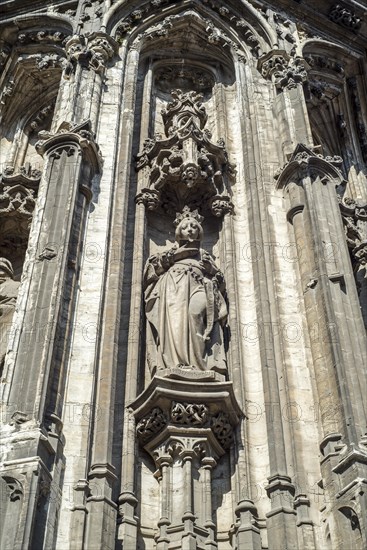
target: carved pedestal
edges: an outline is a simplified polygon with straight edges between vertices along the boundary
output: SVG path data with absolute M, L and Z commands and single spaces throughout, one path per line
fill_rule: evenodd
M 190 371 L 177 367 L 164 377 L 155 376 L 146 390 L 131 404 L 137 424 L 136 430 L 140 444 L 152 457 L 157 467 L 155 475 L 160 484 L 160 516 L 157 520 L 157 530 L 156 541 L 158 550 L 199 549 L 214 550 L 217 546 L 211 499 L 212 491 L 211 477 L 218 460 L 228 451 L 233 442 L 235 428 L 242 414 L 234 395 L 232 383 L 221 380 L 221 376 L 213 372 Z M 198 380 L 194 382 L 195 374 Z

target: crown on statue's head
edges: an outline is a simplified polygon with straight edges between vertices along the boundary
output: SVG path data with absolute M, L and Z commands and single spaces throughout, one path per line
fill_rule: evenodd
M 176 218 L 173 224 L 177 227 L 180 223 L 182 221 L 187 218 L 191 218 L 196 220 L 201 224 L 204 218 L 199 214 L 198 210 L 195 210 L 191 211 L 189 207 L 185 206 L 182 211 L 181 213 L 176 213 Z

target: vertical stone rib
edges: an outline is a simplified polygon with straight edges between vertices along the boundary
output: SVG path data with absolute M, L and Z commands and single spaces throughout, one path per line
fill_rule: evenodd
M 285 446 L 278 379 L 278 373 L 282 372 L 282 358 L 281 347 L 278 334 L 273 334 L 272 341 L 267 341 L 262 330 L 259 343 L 262 366 L 264 394 L 266 404 L 265 410 L 268 438 L 269 464 L 270 468 L 269 477 L 269 484 L 266 489 L 273 509 L 267 515 L 267 521 L 269 532 L 269 547 L 274 549 L 283 544 L 290 548 L 295 548 L 297 538 L 296 533 L 295 511 L 290 503 L 294 494 L 294 487 L 287 473 L 287 460 Z M 259 125 L 255 113 L 247 119 L 241 116 L 242 135 L 250 135 L 253 139 L 247 141 L 247 156 L 242 157 L 244 166 L 249 165 L 249 170 L 253 167 L 254 173 L 246 173 L 251 180 L 256 179 L 256 185 L 249 185 L 250 207 L 250 240 L 254 240 L 264 252 L 253 265 L 253 269 L 258 307 L 258 323 L 260 327 L 271 327 L 273 322 L 278 320 L 275 291 L 272 270 L 273 266 L 269 252 L 269 247 L 263 244 L 271 242 L 269 231 L 269 223 L 267 217 L 267 205 L 263 186 L 262 175 L 258 168 L 262 164 L 260 156 L 260 144 L 257 139 Z

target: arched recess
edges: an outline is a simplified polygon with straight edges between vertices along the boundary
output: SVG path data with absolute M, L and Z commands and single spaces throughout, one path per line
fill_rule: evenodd
M 0 506 L 1 510 L 0 517 L 0 524 L 1 528 L 0 533 L 0 542 L 2 548 L 14 548 L 16 543 L 18 530 L 21 519 L 23 502 L 24 500 L 24 489 L 22 483 L 14 477 L 7 475 L 0 476 Z M 6 526 L 10 524 L 12 525 L 12 529 L 7 529 Z
M 1 306 L 3 313 L 1 320 L 1 332 L 6 331 L 6 338 L 1 339 L 0 364 L 4 365 L 9 334 L 29 238 L 30 229 L 43 167 L 43 159 L 37 152 L 35 146 L 39 138 L 39 132 L 50 130 L 61 77 L 62 70 L 67 62 L 63 45 L 64 40 L 71 34 L 71 22 L 46 16 L 41 18 L 30 15 L 7 27 L 0 37 L 6 45 L 7 57 L 4 61 L 2 75 L 0 79 L 0 104 L 1 108 L 0 129 L 0 256 L 2 263 L 2 270 L 5 275 L 1 290 Z
M 104 332 L 100 346 L 99 377 L 106 389 L 99 386 L 96 392 L 96 406 L 102 413 L 96 416 L 89 480 L 98 477 L 98 464 L 112 464 L 118 473 L 120 486 L 115 492 L 122 518 L 118 538 L 123 541 L 126 524 L 135 523 L 133 505 L 136 494 L 138 505 L 137 514 L 141 519 L 140 536 L 151 545 L 157 529 L 161 505 L 157 480 L 152 474 L 156 468 L 152 459 L 142 449 L 136 451 L 134 419 L 131 410 L 124 408 L 124 421 L 98 400 L 107 390 L 116 404 L 126 408 L 149 384 L 153 374 L 149 369 L 145 346 L 146 328 L 142 295 L 144 263 L 149 256 L 173 245 L 175 211 L 144 212 L 144 204 L 136 204 L 135 199 L 149 183 L 143 169 L 136 172 L 136 158 L 144 149 L 144 141 L 166 132 L 160 111 L 167 108 L 172 99 L 171 90 L 179 87 L 184 92 L 194 91 L 203 94 L 203 104 L 208 116 L 205 127 L 211 134 L 210 141 L 227 144 L 228 163 L 244 163 L 244 143 L 253 139 L 252 133 L 245 136 L 242 124 L 245 110 L 249 111 L 248 98 L 259 55 L 272 47 L 274 38 L 262 29 L 267 26 L 258 13 L 253 27 L 242 17 L 234 17 L 229 7 L 222 14 L 203 3 L 191 2 L 184 6 L 173 3 L 164 10 L 143 18 L 125 3 L 119 3 L 120 11 L 105 21 L 108 33 L 121 42 L 120 55 L 124 68 L 118 169 L 115 213 L 111 223 L 111 243 L 122 242 L 123 262 L 109 262 L 108 269 L 105 307 L 102 317 L 103 326 L 113 326 L 115 331 Z M 236 273 L 233 264 L 233 225 L 230 215 L 219 218 L 210 214 L 204 220 L 205 241 L 203 247 L 213 255 L 227 282 L 228 303 L 232 320 L 231 335 L 227 340 L 228 367 L 229 379 L 233 380 L 238 401 L 244 403 L 243 361 L 241 356 L 239 327 L 235 320 L 238 306 Z M 231 527 L 242 510 L 235 507 L 241 499 L 250 499 L 249 480 L 246 463 L 245 428 L 242 424 L 240 440 L 221 461 L 212 477 L 213 491 L 217 496 L 212 513 L 222 539 L 229 540 Z M 232 194 L 240 181 L 228 179 L 228 196 Z M 139 498 L 147 487 L 152 487 L 152 499 Z M 227 506 L 230 489 L 235 493 L 234 506 Z M 89 522 L 93 522 L 94 512 L 91 496 Z M 246 165 L 254 167 L 257 159 L 250 157 Z M 116 329 L 116 311 L 119 307 L 120 324 Z M 244 12 L 248 4 L 241 3 Z M 255 153 L 249 144 L 250 155 Z M 112 485 L 111 474 L 107 484 Z
M 361 60 L 356 53 L 336 44 L 315 39 L 304 42 L 303 54 L 309 66 L 309 78 L 305 88 L 308 111 L 315 144 L 320 145 L 324 154 L 331 156 L 338 154 L 343 160 L 342 169 L 346 182 L 337 188 L 347 241 L 358 290 L 362 312 L 366 294 L 366 271 L 363 259 L 361 262 L 366 222 L 364 214 L 367 197 L 367 109 L 365 98 L 366 82 Z M 366 316 L 363 312 L 364 317 L 366 325 Z M 357 213 L 361 210 L 362 216 Z
M 343 506 L 338 509 L 338 519 L 339 517 L 338 525 L 340 529 L 343 533 L 345 542 L 351 550 L 356 550 L 363 547 L 363 541 L 360 522 L 358 515 L 354 509 L 350 506 Z
M 325 154 L 342 156 L 344 163 L 344 174 L 348 177 L 350 172 L 366 171 L 367 153 L 366 114 L 366 106 L 363 102 L 363 92 L 365 84 L 363 80 L 361 62 L 357 54 L 336 44 L 319 39 L 310 39 L 305 42 L 302 49 L 302 53 L 310 68 L 308 82 L 306 86 L 306 96 L 311 125 L 315 143 L 323 147 Z
M 133 8 L 128 0 L 119 0 L 111 6 L 105 15 L 102 24 L 102 28 L 112 35 L 124 33 L 138 27 L 140 32 L 158 22 L 162 22 L 162 17 L 178 14 L 187 9 L 194 9 L 204 17 L 208 17 L 212 23 L 216 23 L 229 29 L 234 35 L 242 33 L 249 44 L 250 48 L 254 46 L 253 38 L 259 38 L 264 52 L 278 44 L 277 34 L 268 23 L 263 15 L 245 0 L 227 2 L 225 6 L 215 2 L 201 2 L 193 0 L 182 6 L 178 0 L 171 1 L 167 0 L 155 0 L 151 2 L 138 2 Z M 164 14 L 161 12 L 164 7 Z

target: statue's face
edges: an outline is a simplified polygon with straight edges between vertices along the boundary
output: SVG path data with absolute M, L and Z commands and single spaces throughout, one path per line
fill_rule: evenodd
M 182 221 L 180 225 L 179 232 L 179 237 L 183 240 L 194 241 L 199 239 L 200 235 L 200 226 L 196 219 L 191 218 L 187 218 Z

